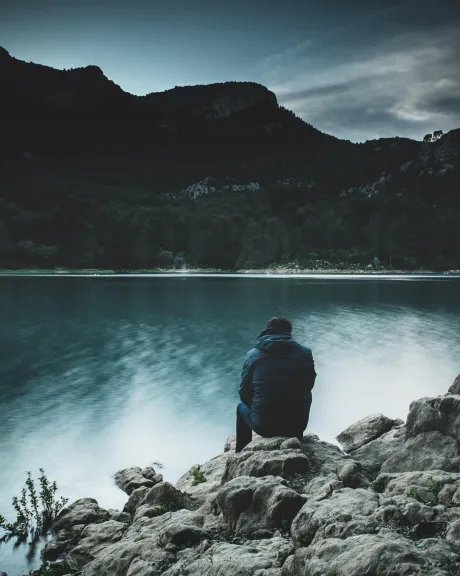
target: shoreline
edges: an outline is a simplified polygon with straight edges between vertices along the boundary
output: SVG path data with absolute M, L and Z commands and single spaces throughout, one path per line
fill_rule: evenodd
M 327 268 L 320 269 L 304 268 L 283 268 L 248 269 L 230 270 L 194 268 L 180 269 L 135 269 L 131 270 L 77 269 L 41 269 L 37 268 L 23 269 L 0 269 L 0 277 L 15 276 L 80 276 L 84 277 L 93 276 L 204 276 L 222 276 L 237 277 L 253 276 L 268 277 L 331 276 L 378 277 L 382 276 L 391 277 L 411 276 L 416 277 L 424 276 L 433 277 L 453 277 L 460 276 L 460 270 L 437 271 L 424 269 L 416 270 L 362 269 L 349 269 Z

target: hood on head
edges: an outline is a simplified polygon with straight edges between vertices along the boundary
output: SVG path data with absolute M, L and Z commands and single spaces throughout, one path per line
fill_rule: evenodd
M 274 353 L 286 351 L 286 349 L 297 346 L 297 342 L 294 341 L 289 333 L 272 333 L 272 329 L 263 329 L 256 339 L 255 348 L 264 351 Z

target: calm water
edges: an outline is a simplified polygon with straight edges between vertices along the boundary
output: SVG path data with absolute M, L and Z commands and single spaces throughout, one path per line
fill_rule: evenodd
M 377 411 L 393 417 L 405 417 L 410 402 L 417 397 L 444 393 L 460 370 L 460 279 L 372 279 L 218 278 L 212 277 L 128 278 L 2 277 L 0 285 L 0 513 L 12 518 L 11 497 L 19 493 L 29 469 L 37 476 L 40 466 L 59 484 L 62 493 L 71 498 L 94 496 L 103 507 L 122 507 L 127 497 L 113 485 L 112 474 L 122 467 L 162 462 L 166 479 L 174 481 L 191 466 L 222 452 L 226 437 L 232 432 L 243 356 L 269 317 L 282 314 L 292 319 L 296 339 L 312 347 L 318 374 L 309 429 L 329 441 L 353 421 Z M 0 546 L 0 569 L 17 576 L 25 566 L 23 551 Z

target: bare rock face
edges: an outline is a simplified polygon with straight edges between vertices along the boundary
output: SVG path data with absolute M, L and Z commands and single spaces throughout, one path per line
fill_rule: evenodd
M 378 438 L 396 426 L 403 424 L 402 420 L 395 420 L 387 417 L 381 414 L 374 414 L 364 418 L 350 426 L 336 437 L 338 441 L 341 444 L 346 452 L 350 452 L 359 448 Z
M 273 531 L 282 528 L 286 529 L 291 525 L 292 521 L 306 501 L 306 497 L 299 494 L 287 486 L 285 481 L 281 478 L 269 476 L 262 478 L 255 478 L 243 476 L 234 479 L 224 485 L 218 493 L 216 501 L 226 521 L 238 533 L 252 538 L 260 530 Z
M 365 444 L 359 448 L 350 452 L 353 459 L 360 462 L 362 467 L 370 471 L 378 472 L 383 464 L 392 454 L 403 446 L 405 439 L 405 426 L 396 426 L 389 431 L 377 438 Z
M 114 476 L 116 486 L 129 495 L 135 490 L 144 486 L 148 488 L 152 487 L 163 480 L 162 474 L 157 474 L 153 468 L 147 468 L 143 470 L 139 467 L 131 467 L 117 472 Z
M 310 462 L 307 456 L 299 450 L 292 450 L 250 450 L 235 454 L 231 454 L 227 461 L 223 481 L 226 482 L 239 476 L 250 476 L 254 477 L 275 476 L 289 477 L 295 474 L 307 473 L 310 468 Z

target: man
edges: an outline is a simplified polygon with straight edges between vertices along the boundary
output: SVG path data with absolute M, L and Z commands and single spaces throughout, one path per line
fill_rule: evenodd
M 252 430 L 264 437 L 282 436 L 295 437 L 302 437 L 308 423 L 312 398 L 311 391 L 315 383 L 316 375 L 312 351 L 308 348 L 300 345 L 292 337 L 292 324 L 287 318 L 276 317 L 269 320 L 266 328 L 259 334 L 254 348 L 247 353 L 242 372 L 241 385 L 239 391 L 241 401 L 237 408 L 237 429 L 236 452 L 240 452 L 252 439 Z

